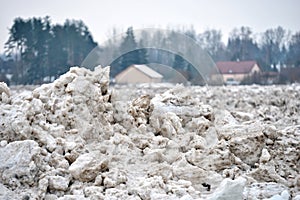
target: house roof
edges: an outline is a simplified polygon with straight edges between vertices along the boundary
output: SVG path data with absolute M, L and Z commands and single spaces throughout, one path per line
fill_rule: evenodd
M 217 62 L 216 64 L 221 74 L 245 74 L 250 73 L 250 72 L 256 63 L 257 65 L 256 61 L 220 61 L 222 62 Z
M 163 78 L 163 76 L 157 72 L 148 67 L 149 66 L 143 65 L 130 65 L 140 71 L 146 75 L 152 78 Z

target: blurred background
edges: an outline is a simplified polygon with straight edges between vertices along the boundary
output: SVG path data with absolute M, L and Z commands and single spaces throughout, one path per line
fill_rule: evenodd
M 0 16 L 0 80 L 12 85 L 27 84 L 40 84 L 50 82 L 67 71 L 72 66 L 79 66 L 83 64 L 87 57 L 94 60 L 93 55 L 109 55 L 114 59 L 109 63 L 104 63 L 111 65 L 111 79 L 120 83 L 137 82 L 129 73 L 140 71 L 151 81 L 160 82 L 179 82 L 184 81 L 190 84 L 201 85 L 206 83 L 205 74 L 187 57 L 193 57 L 194 62 L 204 58 L 198 54 L 204 54 L 188 43 L 177 41 L 179 33 L 191 39 L 205 51 L 222 77 L 225 84 L 276 84 L 300 82 L 300 2 L 296 0 L 277 1 L 265 0 L 240 1 L 236 0 L 213 0 L 209 1 L 199 0 L 167 0 L 163 1 L 155 0 L 151 1 L 117 0 L 96 0 L 82 1 L 78 0 L 50 1 L 27 0 L 29 1 L 2 0 Z M 170 42 L 185 46 L 184 52 L 176 51 L 168 51 Z M 146 48 L 145 44 L 164 44 L 165 49 L 153 48 Z M 125 82 L 120 79 L 120 74 L 124 77 L 128 77 Z M 148 32 L 149 28 L 155 28 L 155 32 Z

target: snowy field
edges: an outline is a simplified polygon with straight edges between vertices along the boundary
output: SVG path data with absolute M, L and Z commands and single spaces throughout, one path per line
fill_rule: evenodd
M 96 68 L 93 72 L 83 68 L 71 68 L 71 70 L 52 83 L 36 87 L 16 87 L 7 88 L 2 84 L 0 90 L 0 199 L 59 199 L 63 200 L 84 199 L 146 199 L 212 199 L 216 200 L 249 199 L 270 199 L 277 200 L 300 199 L 300 84 L 277 86 L 222 86 L 218 87 L 208 86 L 204 87 L 163 84 L 130 86 L 109 86 L 109 68 Z

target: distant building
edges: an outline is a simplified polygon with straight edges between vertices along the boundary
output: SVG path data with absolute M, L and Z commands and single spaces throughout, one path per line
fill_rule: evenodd
M 118 74 L 115 78 L 116 83 L 122 84 L 133 83 L 158 83 L 162 81 L 163 76 L 157 72 L 145 65 L 131 65 L 123 71 Z
M 289 67 L 285 68 L 282 68 L 280 74 L 281 83 L 293 83 L 297 82 L 300 83 L 300 67 Z
M 228 84 L 238 84 L 244 79 L 254 74 L 260 73 L 262 71 L 261 70 L 259 66 L 256 62 L 257 61 L 222 61 L 216 63 L 217 67 L 219 71 L 223 77 L 224 82 Z

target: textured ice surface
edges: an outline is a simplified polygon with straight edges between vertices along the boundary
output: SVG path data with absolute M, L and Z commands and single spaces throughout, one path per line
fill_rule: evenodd
M 109 68 L 98 67 L 93 71 L 83 68 L 75 67 L 52 83 L 30 89 L 19 86 L 10 88 L 1 84 L 0 119 L 0 198 L 5 199 L 116 199 L 278 199 L 299 198 L 300 178 L 299 174 L 300 102 L 300 85 L 274 86 L 247 86 L 205 87 L 173 85 L 168 84 L 109 87 Z

